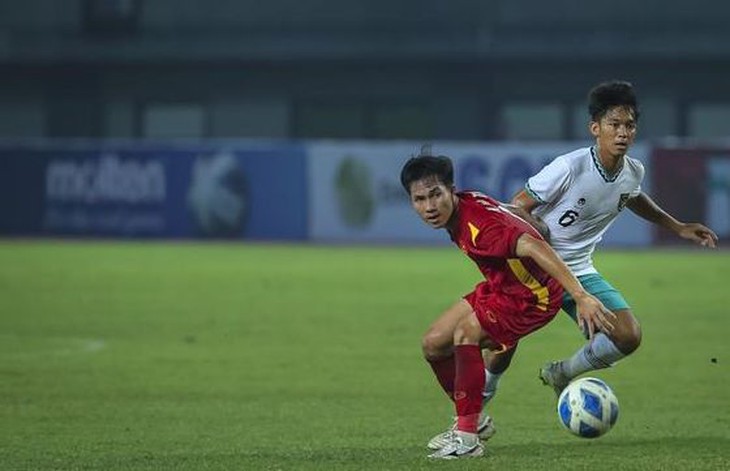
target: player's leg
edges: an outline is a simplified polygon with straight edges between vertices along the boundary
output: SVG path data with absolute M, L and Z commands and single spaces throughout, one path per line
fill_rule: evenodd
M 462 319 L 457 326 L 454 335 L 455 364 L 456 368 L 454 396 L 458 418 L 457 430 L 475 434 L 477 431 L 479 415 L 482 408 L 482 393 L 485 381 L 485 374 L 480 346 L 486 338 L 486 334 L 482 329 L 476 315 L 473 314 Z
M 484 362 L 485 378 L 485 384 L 482 393 L 482 413 L 481 417 L 483 421 L 480 425 L 480 437 L 486 441 L 497 432 L 492 419 L 484 410 L 489 402 L 493 399 L 496 394 L 500 378 L 509 366 L 517 347 L 517 343 L 511 348 L 497 352 L 488 349 L 484 349 L 482 354 Z
M 485 371 L 485 387 L 483 391 L 483 408 L 493 398 L 496 393 L 499 381 L 502 375 L 510 365 L 513 356 L 516 351 L 517 345 L 507 350 L 499 352 L 495 352 L 487 349 L 483 350 L 483 356 Z
M 613 331 L 608 334 L 601 332 L 596 333 L 592 339 L 567 359 L 550 363 L 541 369 L 540 376 L 544 383 L 552 386 L 557 395 L 574 378 L 587 372 L 610 367 L 637 349 L 641 341 L 641 327 L 621 294 L 598 274 L 579 276 L 581 283 L 587 291 L 601 300 L 606 307 L 616 314 Z M 577 320 L 575 304 L 567 295 L 562 308 L 574 319 Z
M 473 316 L 472 308 L 463 298 L 446 310 L 429 328 L 422 338 L 422 349 L 424 357 L 431 367 L 439 383 L 448 396 L 453 400 L 454 382 L 456 374 L 456 364 L 454 354 L 454 334 L 460 321 L 468 316 Z M 446 431 L 431 438 L 426 446 L 430 449 L 437 450 L 448 444 L 457 425 L 457 419 L 452 426 Z M 495 432 L 491 418 L 486 414 L 482 414 L 479 419 L 478 430 L 480 437 L 485 440 L 491 437 Z
M 454 335 L 455 364 L 456 368 L 454 395 L 457 417 L 456 429 L 451 436 L 451 440 L 431 457 L 453 457 L 455 452 L 458 458 L 459 450 L 479 442 L 475 427 L 482 407 L 482 393 L 485 381 L 484 365 L 481 353 L 481 348 L 502 352 L 513 351 L 501 360 L 502 367 L 506 368 L 519 339 L 544 326 L 554 317 L 559 308 L 559 299 L 553 296 L 549 308 L 540 307 L 496 293 L 478 289 L 465 298 L 474 309 L 474 314 L 462 319 L 457 326 Z
M 460 300 L 444 312 L 429 328 L 422 338 L 422 351 L 425 359 L 431 367 L 439 383 L 448 396 L 453 399 L 455 369 L 453 340 L 455 331 L 460 321 L 472 312 L 471 306 L 465 300 Z
M 450 435 L 444 446 L 429 456 L 433 458 L 459 458 L 469 456 L 480 456 L 484 453 L 478 432 L 485 377 L 480 345 L 485 344 L 490 347 L 494 345 L 483 330 L 475 314 L 470 311 L 470 315 L 463 317 L 457 324 L 453 337 L 455 368 L 455 376 L 453 397 L 457 414 L 456 430 Z
M 617 319 L 614 323 L 614 329 L 607 335 L 618 350 L 625 356 L 632 354 L 641 344 L 642 334 L 640 324 L 630 309 L 621 309 L 612 311 L 616 314 Z

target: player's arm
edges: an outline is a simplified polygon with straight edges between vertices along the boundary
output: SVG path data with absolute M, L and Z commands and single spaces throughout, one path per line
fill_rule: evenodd
M 715 248 L 718 240 L 717 235 L 710 229 L 699 223 L 684 223 L 679 221 L 664 210 L 657 204 L 644 192 L 640 192 L 637 196 L 628 200 L 626 206 L 633 212 L 642 218 L 659 226 L 669 230 L 681 237 L 695 242 L 703 246 L 708 247 Z
M 527 222 L 540 233 L 541 236 L 547 241 L 549 241 L 550 233 L 549 228 L 541 218 L 533 215 L 522 208 L 511 204 L 504 203 L 502 206 L 511 212 Z
M 607 332 L 613 330 L 612 321 L 616 321 L 616 316 L 609 310 L 596 298 L 585 291 L 578 280 L 547 242 L 536 238 L 524 232 L 517 240 L 515 252 L 518 257 L 528 257 L 534 260 L 544 271 L 557 280 L 576 302 L 578 324 L 581 329 L 588 332 L 589 337 L 593 337 L 594 332 L 601 330 Z
M 549 229 L 542 219 L 532 214 L 532 210 L 540 204 L 539 202 L 534 199 L 523 189 L 515 195 L 510 203 L 503 204 L 503 206 L 521 218 L 525 220 L 537 230 L 545 240 L 549 241 L 550 235 Z
M 520 208 L 529 213 L 531 213 L 535 208 L 541 204 L 539 201 L 534 198 L 524 189 L 522 189 L 511 200 L 510 204 L 516 207 Z

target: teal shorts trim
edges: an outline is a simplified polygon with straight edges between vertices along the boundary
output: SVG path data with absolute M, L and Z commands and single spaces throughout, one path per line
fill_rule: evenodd
M 577 277 L 582 286 L 586 291 L 600 300 L 609 310 L 614 311 L 626 309 L 630 309 L 629 305 L 618 290 L 617 290 L 610 284 L 598 273 L 582 275 Z M 573 298 L 565 291 L 563 298 L 562 309 L 575 321 L 577 321 L 576 314 L 576 307 Z

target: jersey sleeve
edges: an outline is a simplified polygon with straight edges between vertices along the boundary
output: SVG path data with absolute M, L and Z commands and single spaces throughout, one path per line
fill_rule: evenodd
M 474 242 L 475 249 L 480 255 L 485 256 L 501 258 L 514 258 L 517 241 L 521 235 L 528 231 L 528 230 L 511 220 L 512 215 L 498 213 L 490 217 L 488 222 L 480 224 L 481 228 L 479 233 Z
M 525 186 L 525 191 L 540 204 L 546 204 L 556 201 L 567 190 L 570 178 L 570 168 L 564 158 L 558 157 L 547 165 L 535 175 L 529 178 Z
M 640 195 L 642 191 L 641 186 L 645 173 L 645 169 L 643 165 L 639 160 L 635 160 L 637 180 L 636 188 L 631 191 L 629 197 L 632 198 L 636 197 Z

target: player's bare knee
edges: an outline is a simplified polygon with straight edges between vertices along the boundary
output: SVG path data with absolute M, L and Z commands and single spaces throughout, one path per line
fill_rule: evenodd
M 628 355 L 635 351 L 640 346 L 642 337 L 641 327 L 640 326 L 633 316 L 626 316 L 622 320 L 611 337 L 615 345 L 623 354 Z
M 633 323 L 626 331 L 621 342 L 617 346 L 623 353 L 627 355 L 635 351 L 640 345 L 642 336 L 641 329 L 638 323 Z
M 421 345 L 423 355 L 425 359 L 430 360 L 434 359 L 438 357 L 437 353 L 438 351 L 435 344 L 433 335 L 429 335 L 431 332 L 427 332 L 422 338 Z
M 453 341 L 454 345 L 464 345 L 466 344 L 479 345 L 481 338 L 481 328 L 476 319 L 466 318 L 459 322 L 454 332 Z
M 450 345 L 444 345 L 444 337 L 443 333 L 433 330 L 429 330 L 422 338 L 422 344 L 421 344 L 423 355 L 426 360 L 435 360 L 448 355 Z

